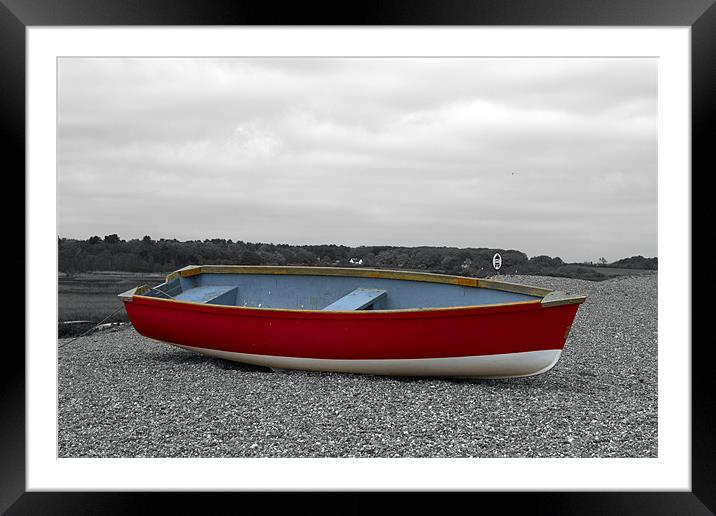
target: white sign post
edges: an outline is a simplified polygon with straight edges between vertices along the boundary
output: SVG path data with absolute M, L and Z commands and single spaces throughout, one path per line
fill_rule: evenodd
M 493 257 L 493 266 L 495 270 L 499 272 L 500 267 L 501 269 L 502 263 L 502 258 L 500 254 L 499 253 L 495 253 Z

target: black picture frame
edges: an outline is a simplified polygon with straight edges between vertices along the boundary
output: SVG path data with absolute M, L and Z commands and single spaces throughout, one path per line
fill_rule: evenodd
M 193 0 L 63 0 L 0 0 L 0 131 L 8 182 L 6 188 L 17 199 L 25 189 L 25 28 L 32 26 L 152 25 L 430 25 L 691 26 L 692 96 L 692 192 L 694 180 L 714 170 L 708 129 L 716 123 L 716 7 L 713 0 L 462 0 L 456 1 L 398 0 L 366 1 L 358 3 L 326 2 L 273 4 L 254 1 L 217 2 Z M 600 514 L 710 514 L 716 511 L 716 467 L 712 421 L 716 412 L 714 375 L 709 371 L 708 339 L 692 341 L 692 490 L 688 492 L 650 492 L 470 493 L 465 496 L 478 496 L 481 504 L 491 501 L 509 509 L 541 513 Z M 190 511 L 193 503 L 186 493 L 131 493 L 25 492 L 25 349 L 9 338 L 5 343 L 0 368 L 0 511 L 9 514 L 34 514 L 129 513 L 146 512 L 148 503 L 159 502 L 164 508 L 181 507 L 181 513 Z M 9 223 L 17 218 L 18 207 L 5 202 L 7 228 L 17 233 L 9 235 L 9 242 L 25 242 L 25 227 Z M 24 278 L 15 272 L 6 286 L 15 307 L 24 306 L 15 293 L 24 291 Z M 14 245 L 13 258 L 5 262 L 9 270 L 25 270 L 25 246 Z M 241 496 L 243 507 L 249 507 L 254 494 L 213 493 L 212 503 L 221 508 L 229 496 Z M 350 507 L 354 512 L 373 510 L 371 496 L 353 498 Z M 462 497 L 455 494 L 449 504 L 459 507 Z M 273 509 L 282 498 L 273 493 L 270 503 Z M 703 220 L 692 208 L 694 225 Z M 411 499 L 422 505 L 422 494 Z M 199 502 L 203 512 L 212 506 Z M 269 500 L 253 500 L 260 505 Z M 698 307 L 694 296 L 691 307 Z

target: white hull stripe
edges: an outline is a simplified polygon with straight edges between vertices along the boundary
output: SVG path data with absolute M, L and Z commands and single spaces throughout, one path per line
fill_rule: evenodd
M 545 350 L 491 355 L 439 358 L 407 359 L 318 359 L 239 353 L 172 344 L 181 348 L 222 359 L 279 369 L 293 369 L 319 371 L 404 376 L 444 376 L 490 378 L 504 378 L 536 375 L 547 371 L 553 367 L 560 358 L 561 350 Z

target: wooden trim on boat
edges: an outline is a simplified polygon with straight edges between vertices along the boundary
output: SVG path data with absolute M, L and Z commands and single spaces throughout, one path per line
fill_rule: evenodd
M 422 272 L 388 270 L 378 269 L 297 266 L 259 266 L 237 265 L 191 265 L 169 274 L 166 278 L 167 283 L 178 277 L 189 277 L 201 274 L 267 274 L 290 275 L 333 276 L 364 277 L 429 282 L 498 290 L 529 295 L 537 297 L 546 297 L 552 290 L 493 280 Z
M 533 287 L 524 285 L 488 279 L 477 279 L 477 287 L 504 291 L 529 295 L 539 297 L 543 297 L 549 294 L 552 290 L 537 287 Z
M 586 300 L 586 296 L 580 295 L 574 295 L 561 291 L 553 291 L 543 297 L 541 302 L 543 307 L 556 306 L 575 303 L 580 304 Z
M 202 274 L 265 274 L 288 275 L 333 276 L 379 278 L 449 284 L 479 288 L 492 289 L 528 295 L 540 298 L 533 300 L 481 305 L 379 310 L 363 312 L 370 314 L 412 312 L 423 313 L 482 308 L 489 308 L 539 304 L 544 308 L 569 304 L 581 304 L 586 300 L 586 296 L 569 294 L 564 292 L 494 280 L 420 272 L 376 269 L 296 266 L 205 265 L 190 265 L 166 275 L 166 283 L 181 277 L 190 277 Z M 119 294 L 121 300 L 131 302 L 134 296 L 163 302 L 206 307 L 206 303 L 159 298 L 141 295 L 151 290 L 146 284 Z M 220 305 L 222 308 L 244 310 L 270 311 L 331 314 L 355 314 L 355 311 L 329 311 L 302 309 L 272 308 Z
M 165 280 L 167 283 L 175 279 L 180 276 L 183 277 L 188 277 L 198 275 L 202 273 L 202 267 L 200 266 L 190 265 L 183 268 L 173 272 L 166 276 Z
M 140 286 L 133 288 L 118 295 L 122 300 L 131 302 L 134 295 L 140 295 L 150 290 L 152 290 L 146 285 L 140 285 Z

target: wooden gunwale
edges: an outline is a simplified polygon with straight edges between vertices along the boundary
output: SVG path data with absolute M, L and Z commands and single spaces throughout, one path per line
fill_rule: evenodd
M 189 266 L 169 274 L 166 278 L 167 283 L 178 276 L 187 277 L 203 274 L 259 274 L 329 276 L 363 277 L 417 281 L 458 285 L 471 287 L 492 289 L 543 297 L 553 291 L 546 289 L 493 280 L 422 272 L 386 270 L 382 269 L 320 267 L 300 266 L 252 266 L 230 265 L 205 265 L 201 266 Z
M 576 296 L 546 289 L 493 280 L 429 273 L 376 269 L 294 266 L 296 267 L 266 266 L 217 265 L 195 266 L 191 265 L 173 272 L 166 276 L 166 283 L 180 277 L 189 277 L 201 274 L 258 274 L 332 276 L 365 277 L 430 282 L 499 290 L 529 295 L 541 298 L 540 300 L 521 301 L 491 304 L 425 308 L 391 309 L 358 312 L 362 314 L 381 314 L 413 312 L 423 314 L 435 312 L 445 312 L 469 309 L 484 309 L 524 305 L 532 305 L 539 302 L 543 308 L 567 304 L 579 304 L 585 301 L 586 296 Z M 224 309 L 245 311 L 338 314 L 356 314 L 356 311 L 328 311 L 305 309 L 272 308 L 220 305 Z M 131 302 L 134 297 L 155 301 L 193 306 L 207 307 L 207 304 L 171 299 L 165 299 L 141 295 L 149 290 L 144 285 L 120 294 L 124 301 Z

